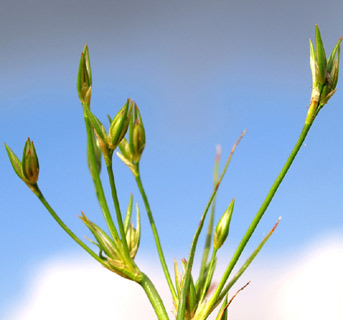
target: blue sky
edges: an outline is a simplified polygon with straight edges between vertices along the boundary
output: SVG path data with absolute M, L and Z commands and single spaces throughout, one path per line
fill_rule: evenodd
M 318 23 L 328 55 L 343 31 L 343 3 L 339 1 L 293 1 L 239 1 L 176 1 L 169 3 L 162 1 L 58 1 L 33 1 L 18 5 L 15 1 L 2 3 L 3 17 L 0 22 L 2 45 L 0 51 L 2 64 L 0 80 L 0 140 L 6 142 L 20 157 L 27 136 L 34 141 L 40 162 L 39 185 L 48 200 L 62 218 L 80 237 L 89 233 L 77 217 L 81 210 L 94 220 L 103 225 L 86 162 L 86 136 L 81 108 L 76 91 L 76 75 L 80 54 L 85 43 L 89 45 L 93 76 L 92 110 L 105 123 L 107 114 L 114 115 L 129 97 L 138 103 L 146 129 L 147 141 L 141 164 L 142 178 L 147 191 L 168 261 L 187 256 L 192 237 L 211 191 L 213 163 L 216 145 L 221 143 L 224 159 L 242 130 L 247 128 L 248 132 L 237 150 L 218 197 L 217 218 L 233 197 L 237 197 L 228 250 L 232 250 L 238 243 L 291 150 L 304 123 L 311 92 L 311 75 L 309 65 L 309 38 L 314 38 L 314 25 Z M 261 255 L 278 255 L 295 251 L 299 245 L 309 243 L 326 234 L 342 234 L 343 189 L 342 148 L 343 91 L 341 78 L 335 95 L 319 114 L 301 151 L 246 250 L 251 251 L 279 217 L 283 217 L 281 224 Z M 0 239 L 2 253 L 0 279 L 0 316 L 6 305 L 22 295 L 27 272 L 55 255 L 80 255 L 80 249 L 58 227 L 35 197 L 14 173 L 3 148 L 0 154 L 1 180 L 0 184 L 2 229 Z M 132 176 L 126 167 L 117 158 L 114 164 L 121 206 L 125 208 L 132 191 L 136 202 L 143 206 Z M 144 211 L 142 242 L 138 256 L 156 258 L 153 241 Z M 105 174 L 104 185 L 108 187 Z

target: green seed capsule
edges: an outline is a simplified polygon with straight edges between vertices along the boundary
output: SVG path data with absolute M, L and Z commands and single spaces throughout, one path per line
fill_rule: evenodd
M 234 197 L 229 206 L 219 221 L 215 230 L 213 244 L 214 248 L 218 250 L 224 243 L 229 233 L 229 229 L 232 215 L 233 212 L 235 199 L 234 200 Z

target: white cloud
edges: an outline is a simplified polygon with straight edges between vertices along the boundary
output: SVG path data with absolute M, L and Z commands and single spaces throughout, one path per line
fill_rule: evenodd
M 262 264 L 253 266 L 246 276 L 240 281 L 240 285 L 244 284 L 246 280 L 252 280 L 251 284 L 237 297 L 230 308 L 230 320 L 242 319 L 265 320 L 315 320 L 320 319 L 343 320 L 343 238 L 333 238 L 312 245 L 286 257 L 275 265 L 270 258 Z M 84 320 L 109 319 L 129 320 L 134 319 L 155 319 L 155 315 L 146 298 L 142 289 L 134 283 L 121 278 L 100 267 L 95 263 L 62 259 L 58 258 L 43 264 L 31 280 L 24 299 L 16 303 L 8 320 L 41 320 L 80 319 Z M 167 302 L 171 300 L 158 266 L 152 267 L 145 263 L 144 272 L 150 275 Z M 171 310 L 171 302 L 166 309 Z

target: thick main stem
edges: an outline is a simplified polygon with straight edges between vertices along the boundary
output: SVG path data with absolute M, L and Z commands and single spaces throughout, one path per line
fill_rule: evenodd
M 159 320 L 169 320 L 169 318 L 165 308 L 162 300 L 155 287 L 149 278 L 143 273 L 142 272 L 142 277 L 139 283 L 141 285 L 149 299 L 151 304 L 152 305 Z
M 265 212 L 269 205 L 286 174 L 296 156 L 306 137 L 311 127 L 312 123 L 305 123 L 305 124 L 295 145 L 285 164 L 274 182 L 261 206 L 250 225 L 244 236 L 238 246 L 227 268 L 224 273 L 222 278 L 215 292 L 209 301 L 205 312 L 211 310 L 212 307 L 216 302 L 227 280 L 245 247 Z
M 135 176 L 137 184 L 143 199 L 149 220 L 152 230 L 156 245 L 161 264 L 169 287 L 174 301 L 177 301 L 177 295 L 166 263 L 162 248 L 157 230 L 152 214 L 148 200 L 144 189 L 142 183 L 139 172 L 139 167 L 137 171 L 139 173 Z

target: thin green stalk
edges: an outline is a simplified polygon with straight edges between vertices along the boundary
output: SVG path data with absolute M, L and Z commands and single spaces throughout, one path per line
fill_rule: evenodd
M 113 221 L 109 210 L 101 182 L 99 173 L 97 169 L 95 157 L 94 147 L 92 141 L 92 136 L 93 132 L 88 118 L 86 113 L 84 110 L 84 117 L 86 128 L 88 144 L 88 147 L 90 151 L 90 160 L 93 170 L 92 178 L 94 183 L 96 194 L 101 208 L 107 225 L 112 236 L 114 240 L 119 240 L 120 238 Z M 83 103 L 83 108 L 89 108 L 89 106 Z
M 219 283 L 217 288 L 207 305 L 207 309 L 210 310 L 217 300 L 228 278 L 239 258 L 247 243 L 252 235 L 263 215 L 268 207 L 278 188 L 285 176 L 292 163 L 304 141 L 308 133 L 312 123 L 306 124 L 306 122 L 295 145 L 291 153 L 282 169 L 273 184 L 261 206 L 254 218 L 245 234 L 237 248 L 226 270 L 225 271 L 221 280 Z
M 170 290 L 174 301 L 177 301 L 177 295 L 166 263 L 162 248 L 157 230 L 154 219 L 153 218 L 151 209 L 149 204 L 148 199 L 146 194 L 141 180 L 139 168 L 139 164 L 136 164 L 137 171 L 137 175 L 135 175 L 136 182 L 139 189 L 145 205 L 146 210 L 152 230 L 156 245 L 161 264 Z
M 249 257 L 238 271 L 231 280 L 221 293 L 217 302 L 217 304 L 222 300 L 231 288 L 241 276 L 249 266 L 252 262 L 273 233 L 278 225 L 278 224 L 281 219 L 281 217 L 280 217 L 274 226 L 261 242 L 258 246 Z
M 141 272 L 142 278 L 139 282 L 140 286 L 141 285 L 149 299 L 152 305 L 159 320 L 169 320 L 169 318 L 165 308 L 162 300 L 155 287 L 151 281 L 148 277 L 148 276 Z
M 179 300 L 179 302 L 176 320 L 184 320 L 185 313 L 186 307 L 186 300 L 190 284 L 191 278 L 191 272 L 194 260 L 195 252 L 197 244 L 207 213 L 220 185 L 223 178 L 231 161 L 234 151 L 246 132 L 246 130 L 244 130 L 234 145 L 227 160 L 222 173 L 211 195 L 209 200 L 203 213 L 198 227 L 193 238 L 192 242 L 189 256 L 187 266 L 185 273 L 184 283 Z
M 216 259 L 217 249 L 214 248 L 212 254 L 211 261 L 210 259 L 210 264 L 208 270 L 207 276 L 205 280 L 204 284 L 202 288 L 202 290 L 199 301 L 202 302 L 205 297 L 208 288 L 210 284 L 211 278 L 212 280 L 212 275 L 211 275 L 214 264 Z
M 107 170 L 109 178 L 112 194 L 112 196 L 116 213 L 120 233 L 122 241 L 121 241 L 123 246 L 125 257 L 127 262 L 131 264 L 131 260 L 127 242 L 121 212 L 118 198 L 115 183 L 112 165 L 112 163 L 111 163 L 107 165 Z
M 95 253 L 84 243 L 70 230 L 54 211 L 45 198 L 39 188 L 38 185 L 35 185 L 35 193 L 39 199 L 48 211 L 50 214 L 55 220 L 70 237 L 77 243 L 95 259 L 102 264 L 103 262 L 101 258 Z
M 204 280 L 204 275 L 207 264 L 211 243 L 213 231 L 215 207 L 216 201 L 216 196 L 213 200 L 209 222 L 207 232 L 204 249 L 201 264 L 199 276 L 198 281 L 198 287 L 201 288 L 203 284 Z M 213 180 L 214 186 L 214 188 L 218 181 L 219 164 L 220 162 L 221 151 L 220 146 L 217 146 L 217 150 L 215 162 Z

